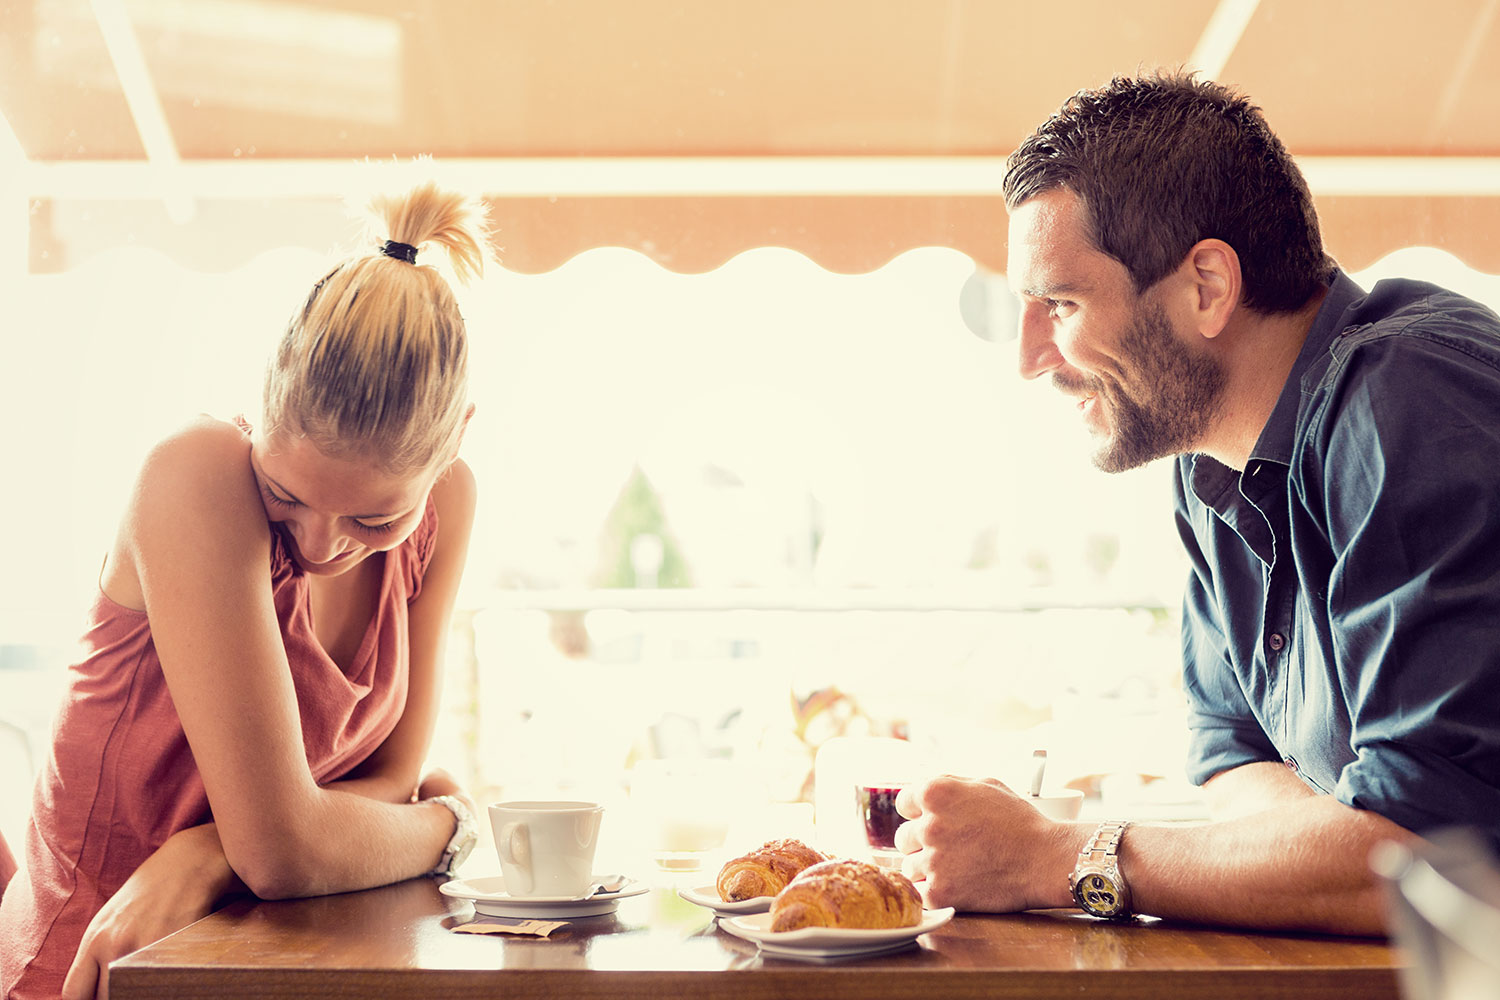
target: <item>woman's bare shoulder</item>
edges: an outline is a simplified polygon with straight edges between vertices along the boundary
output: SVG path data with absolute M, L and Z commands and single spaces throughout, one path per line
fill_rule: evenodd
M 148 472 L 191 476 L 202 475 L 221 475 L 230 467 L 248 469 L 249 436 L 237 424 L 202 413 L 169 433 L 154 445 L 148 454 L 142 470 L 143 479 Z
M 222 569 L 239 562 L 248 567 L 264 562 L 270 533 L 249 460 L 250 441 L 236 424 L 201 415 L 166 435 L 151 448 L 141 466 L 115 540 L 99 581 L 106 594 L 119 604 L 144 609 L 142 571 L 153 566 L 164 569 L 184 559 L 213 558 Z
M 215 532 L 238 525 L 268 530 L 251 462 L 249 437 L 235 424 L 202 415 L 162 439 L 151 449 L 140 471 L 132 505 L 144 528 L 153 522 L 168 525 L 180 531 L 205 530 Z
M 472 469 L 461 459 L 455 459 L 433 487 L 432 496 L 441 523 L 457 518 L 467 521 L 472 520 L 477 494 L 477 485 Z

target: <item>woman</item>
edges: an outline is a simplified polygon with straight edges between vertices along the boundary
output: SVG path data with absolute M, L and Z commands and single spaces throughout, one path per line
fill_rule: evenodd
M 372 205 L 390 237 L 379 250 L 343 262 L 316 284 L 268 364 L 260 423 L 199 419 L 156 446 L 146 458 L 106 562 L 69 691 L 55 724 L 53 751 L 38 779 L 22 867 L 0 900 L 0 989 L 9 1000 L 104 995 L 107 962 L 193 921 L 236 890 L 273 898 L 334 893 L 452 870 L 475 839 L 472 807 L 445 775 L 420 776 L 437 709 L 442 644 L 466 554 L 475 500 L 474 478 L 456 453 L 472 409 L 466 398 L 466 334 L 452 291 L 436 270 L 415 264 L 418 246 L 445 249 L 461 280 L 482 271 L 485 239 L 478 206 L 429 184 Z

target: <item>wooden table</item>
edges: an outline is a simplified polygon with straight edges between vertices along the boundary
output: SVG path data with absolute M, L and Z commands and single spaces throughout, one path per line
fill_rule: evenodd
M 580 998 L 778 997 L 922 1000 L 929 997 L 1128 998 L 1397 998 L 1399 957 L 1385 943 L 1318 936 L 1230 932 L 1150 920 L 1111 926 L 1063 910 L 1010 915 L 961 915 L 905 952 L 820 964 L 758 956 L 754 945 L 717 929 L 713 915 L 663 887 L 624 901 L 613 915 L 576 919 L 547 939 L 458 934 L 450 928 L 473 917 L 470 904 L 441 895 L 434 880 L 420 879 L 364 892 L 283 903 L 243 900 L 115 964 L 109 980 L 113 1000 L 137 998 L 340 997 L 525 997 Z

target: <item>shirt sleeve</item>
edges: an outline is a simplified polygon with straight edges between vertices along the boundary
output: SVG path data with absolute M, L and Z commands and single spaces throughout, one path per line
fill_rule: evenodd
M 1180 462 L 1174 477 L 1176 523 L 1191 565 L 1184 597 L 1182 619 L 1183 678 L 1189 733 L 1186 772 L 1189 781 L 1200 785 L 1217 774 L 1248 763 L 1279 760 L 1277 752 L 1252 711 L 1231 664 L 1217 600 L 1213 573 L 1193 526 L 1193 519 L 1212 516 L 1203 506 L 1190 511 L 1184 484 L 1184 467 Z
M 1350 714 L 1352 762 L 1343 768 L 1333 794 L 1349 806 L 1376 811 L 1413 832 L 1451 825 L 1473 826 L 1500 843 L 1500 515 L 1500 373 L 1491 361 L 1440 336 L 1407 335 L 1358 341 L 1329 371 L 1338 386 L 1311 422 L 1303 508 L 1325 527 L 1333 561 L 1326 596 L 1337 673 Z

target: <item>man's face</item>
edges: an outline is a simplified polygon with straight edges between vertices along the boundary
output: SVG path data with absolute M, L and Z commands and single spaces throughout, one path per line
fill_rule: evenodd
M 1088 245 L 1082 203 L 1066 189 L 1053 189 L 1029 199 L 1014 210 L 1010 218 L 1008 271 L 1011 285 L 1022 302 L 1020 329 L 1020 367 L 1023 377 L 1034 378 L 1050 373 L 1057 389 L 1077 399 L 1087 428 L 1102 441 L 1093 461 L 1105 472 L 1123 472 L 1159 458 L 1194 450 L 1221 408 L 1227 377 L 1222 365 L 1188 334 L 1181 334 L 1151 288 L 1138 297 L 1125 266 Z

